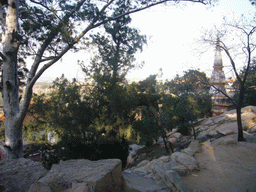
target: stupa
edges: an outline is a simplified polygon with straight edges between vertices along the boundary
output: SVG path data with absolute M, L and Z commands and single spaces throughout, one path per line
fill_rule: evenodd
M 216 116 L 221 114 L 224 112 L 229 110 L 233 108 L 233 104 L 230 102 L 228 98 L 225 94 L 227 94 L 225 86 L 227 83 L 223 69 L 222 57 L 221 53 L 221 49 L 219 41 L 219 39 L 217 40 L 215 56 L 214 60 L 214 64 L 212 73 L 211 78 L 211 85 L 213 85 L 210 89 L 210 94 L 212 95 L 213 109 L 213 114 L 211 115 Z

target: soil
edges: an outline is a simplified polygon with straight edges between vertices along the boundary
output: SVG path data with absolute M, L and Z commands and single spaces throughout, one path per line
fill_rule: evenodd
M 192 173 L 184 178 L 183 176 L 183 181 L 191 188 L 199 192 L 210 192 L 214 191 L 219 192 L 256 192 L 256 143 L 239 142 L 239 143 L 227 145 L 222 145 L 215 143 L 212 144 L 212 149 L 210 146 L 209 148 L 203 147 L 202 152 L 200 153 L 196 153 L 195 157 L 199 164 L 200 171 Z
M 211 142 L 212 146 L 210 147 L 206 147 L 203 145 L 201 153 L 196 153 L 195 157 L 198 163 L 200 171 L 196 172 L 193 172 L 186 176 L 182 178 L 185 183 L 192 189 L 196 190 L 198 192 L 256 192 L 256 143 L 245 142 L 241 142 L 234 144 L 220 144 L 215 141 Z M 156 144 L 150 147 L 140 149 L 137 154 L 146 154 L 145 157 L 136 162 L 136 164 L 146 159 L 150 160 L 158 158 L 165 155 L 171 155 L 171 152 L 167 153 L 164 147 L 163 148 L 160 144 Z

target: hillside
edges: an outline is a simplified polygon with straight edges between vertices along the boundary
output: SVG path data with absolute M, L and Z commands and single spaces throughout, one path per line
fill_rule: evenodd
M 174 152 L 166 153 L 162 140 L 148 148 L 142 148 L 130 154 L 128 158 L 129 165 L 126 170 L 122 170 L 121 161 L 116 159 L 107 160 L 91 161 L 82 159 L 76 160 L 61 161 L 53 166 L 50 171 L 46 170 L 40 163 L 21 158 L 13 160 L 8 160 L 0 161 L 0 191 L 28 191 L 32 192 L 57 191 L 110 191 L 141 192 L 196 191 L 236 192 L 244 191 L 253 192 L 256 188 L 256 129 L 256 107 L 250 106 L 242 109 L 242 117 L 246 142 L 237 142 L 236 115 L 234 110 L 216 117 L 212 117 L 203 120 L 197 125 L 196 130 L 198 139 L 196 140 L 189 136 L 183 136 L 174 130 L 168 134 L 168 142 L 172 144 Z
M 246 142 L 237 142 L 237 134 L 236 113 L 234 109 L 219 116 L 202 119 L 195 128 L 197 135 L 197 141 L 190 137 L 185 137 L 181 135 L 174 130 L 168 134 L 168 141 L 172 143 L 174 147 L 174 153 L 167 153 L 164 149 L 163 142 L 159 142 L 149 148 L 145 148 L 139 149 L 135 155 L 131 155 L 130 163 L 127 172 L 142 175 L 145 177 L 150 177 L 154 179 L 154 169 L 152 173 L 152 164 L 156 164 L 161 165 L 167 176 L 169 172 L 175 170 L 181 177 L 184 183 L 191 189 L 204 192 L 211 191 L 223 192 L 246 191 L 252 192 L 256 190 L 256 117 L 256 106 L 249 106 L 242 109 L 242 116 L 244 135 Z M 184 158 L 173 158 L 174 154 L 183 154 Z M 181 146 L 186 146 L 189 144 L 188 148 L 182 149 Z M 191 155 L 185 157 L 183 153 Z
M 202 145 L 202 153 L 195 153 L 195 158 L 198 163 L 200 171 L 192 173 L 183 178 L 183 181 L 191 188 L 197 191 L 201 191 L 205 192 L 209 191 L 228 192 L 240 192 L 244 191 L 251 192 L 256 191 L 256 143 L 238 142 L 240 143 L 230 142 L 237 135 L 232 135 L 225 138 L 221 138 L 211 143 L 207 142 Z

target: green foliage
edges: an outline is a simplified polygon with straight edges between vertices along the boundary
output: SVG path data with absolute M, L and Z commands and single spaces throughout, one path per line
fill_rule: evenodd
M 126 165 L 126 160 L 128 156 L 129 152 L 129 144 L 123 137 L 120 141 L 114 138 L 110 139 L 102 138 L 97 138 L 97 139 L 85 144 L 83 142 L 80 138 L 72 137 L 67 137 L 60 142 L 52 147 L 51 151 L 45 151 L 44 156 L 44 161 L 43 163 L 46 168 L 49 169 L 51 168 L 52 164 L 57 163 L 61 160 L 78 159 L 100 160 L 101 159 L 121 159 L 124 168 Z
M 185 71 L 183 76 L 179 77 L 181 76 L 178 75 L 172 80 L 165 83 L 165 88 L 166 86 L 169 92 L 178 96 L 185 93 L 204 94 L 209 93 L 210 86 L 209 84 L 209 80 L 204 72 L 201 72 L 197 70 L 187 70 L 189 71 Z
M 140 144 L 144 144 L 147 146 L 148 146 L 152 145 L 154 140 L 158 141 L 157 140 L 160 135 L 160 128 L 158 124 L 153 118 L 146 117 L 141 120 L 135 121 L 133 124 L 133 126 L 134 130 L 138 131 L 140 136 Z
M 26 124 L 25 123 L 24 131 L 26 139 L 30 141 L 37 141 L 46 138 L 46 134 L 51 131 L 53 131 L 57 134 L 60 139 L 66 135 L 80 137 L 86 140 L 88 135 L 93 131 L 89 127 L 95 117 L 95 114 L 93 108 L 93 104 L 86 98 L 82 98 L 81 87 L 76 81 L 70 82 L 63 76 L 61 78 L 57 78 L 53 83 L 52 87 L 52 91 L 47 95 L 34 95 L 33 99 L 34 103 L 30 106 L 29 114 L 32 120 Z M 39 135 L 39 131 L 44 131 L 45 136 L 43 137 Z
M 128 24 L 131 22 L 131 17 L 127 15 L 114 21 L 109 22 L 104 25 L 105 31 L 104 36 L 99 33 L 91 36 L 93 40 L 93 45 L 97 50 L 98 54 L 94 57 L 92 61 L 88 67 L 82 66 L 85 73 L 94 80 L 99 88 L 107 89 L 111 89 L 119 83 L 123 83 L 125 79 L 127 72 L 135 67 L 134 63 L 135 59 L 135 53 L 142 49 L 142 47 L 146 42 L 145 36 L 140 35 L 137 29 L 130 28 Z
M 199 118 L 210 115 L 212 106 L 211 97 L 209 93 L 209 89 L 208 80 L 205 74 L 196 70 L 189 70 L 184 73 L 183 77 L 177 76 L 172 80 L 164 84 L 165 88 L 171 95 L 165 95 L 162 100 L 163 104 L 164 123 L 166 127 L 174 128 L 172 127 L 178 127 L 180 132 L 186 135 L 190 134 L 190 129 L 193 123 Z
M 137 91 L 137 107 L 135 111 L 137 114 L 137 120 L 133 122 L 133 129 L 137 132 L 139 133 L 139 143 L 149 146 L 153 144 L 153 141 L 157 141 L 158 138 L 161 134 L 162 128 L 159 123 L 160 123 L 159 116 L 159 102 L 161 97 L 160 93 L 158 93 L 156 88 L 157 86 L 156 75 L 150 75 L 149 77 L 142 81 L 138 82 L 139 83 L 135 86 Z
M 248 75 L 244 85 L 245 92 L 244 93 L 243 107 L 246 106 L 253 105 L 251 106 L 256 106 L 256 96 L 255 98 L 256 92 L 256 60 L 254 59 L 248 71 Z M 234 96 L 234 98 L 237 102 L 238 100 L 239 94 L 238 90 L 237 90 Z M 246 68 L 245 68 L 240 72 L 240 76 L 243 77 L 246 70 Z M 234 86 L 236 86 L 237 82 L 236 83 L 235 81 Z
M 156 93 L 157 89 L 156 91 L 157 80 L 156 79 L 157 75 L 150 75 L 150 76 L 145 79 L 146 80 L 140 81 L 139 80 L 138 87 L 138 91 L 141 93 L 145 93 L 152 94 Z
M 131 20 L 130 16 L 126 15 L 114 21 L 109 22 L 104 25 L 105 31 L 104 36 L 99 33 L 91 36 L 93 40 L 93 44 L 92 45 L 97 51 L 89 66 L 85 67 L 82 63 L 81 65 L 83 70 L 88 77 L 92 79 L 94 84 L 93 89 L 92 96 L 95 100 L 97 104 L 97 110 L 100 117 L 97 121 L 98 126 L 102 127 L 104 124 L 104 128 L 108 133 L 110 130 L 120 137 L 119 133 L 129 126 L 133 120 L 132 114 L 137 102 L 136 93 L 125 81 L 125 76 L 127 75 L 128 71 L 134 68 L 135 54 L 142 49 L 142 47 L 146 42 L 145 36 L 140 35 L 138 30 L 134 29 L 129 26 Z M 127 9 L 127 5 L 120 1 L 118 1 L 118 5 L 121 6 L 118 12 L 113 14 L 122 14 Z

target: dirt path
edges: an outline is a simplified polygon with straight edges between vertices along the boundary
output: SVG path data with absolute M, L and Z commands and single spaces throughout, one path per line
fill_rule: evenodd
M 200 171 L 189 175 L 183 178 L 184 182 L 191 188 L 199 192 L 201 191 L 204 192 L 212 191 L 217 192 L 256 192 L 256 143 L 239 142 L 239 143 L 226 145 L 215 143 L 212 144 L 208 143 L 202 146 L 202 153 L 196 153 L 195 157 L 199 163 Z

